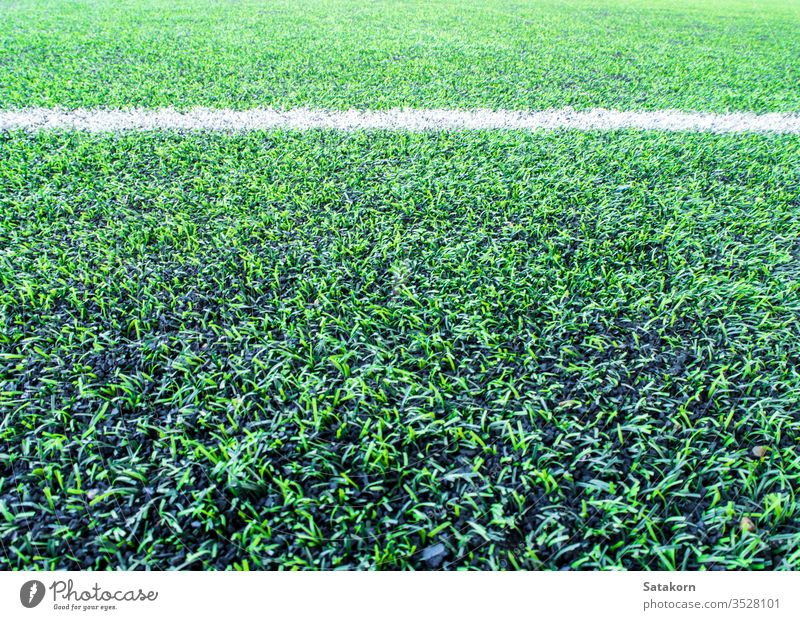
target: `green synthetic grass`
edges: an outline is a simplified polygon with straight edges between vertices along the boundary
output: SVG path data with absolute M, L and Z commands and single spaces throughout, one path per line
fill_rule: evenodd
M 218 2 L 203 0 L 150 0 L 54 2 L 0 0 L 0 106 L 126 107 L 193 106 L 248 108 L 253 106 L 347 108 L 428 107 L 537 109 L 568 106 L 631 109 L 679 109 L 722 112 L 733 110 L 794 112 L 800 109 L 800 0 L 525 0 L 397 1 L 331 0 Z
M 0 568 L 399 568 L 799 568 L 800 558 L 798 429 L 800 420 L 800 138 L 612 133 L 302 134 L 276 132 L 244 135 L 4 135 L 0 149 Z M 740 531 L 745 516 L 756 526 L 753 532 Z

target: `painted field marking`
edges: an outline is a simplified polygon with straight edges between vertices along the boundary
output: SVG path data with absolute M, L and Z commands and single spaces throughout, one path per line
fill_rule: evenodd
M 382 111 L 347 110 L 341 111 L 300 108 L 283 111 L 270 108 L 243 110 L 196 108 L 181 112 L 170 108 L 113 110 L 107 109 L 75 109 L 25 108 L 16 110 L 0 110 L 0 130 L 20 130 L 31 132 L 50 130 L 76 130 L 96 133 L 130 131 L 217 131 L 230 132 L 278 129 L 293 130 L 329 129 L 346 131 L 363 130 L 381 130 L 418 132 L 464 130 L 567 130 L 600 131 L 625 129 L 679 132 L 800 134 L 800 113 L 771 113 L 759 114 L 747 112 L 721 114 L 673 110 L 653 111 L 620 111 L 603 109 L 575 110 L 569 108 L 540 111 L 413 109 L 394 109 Z

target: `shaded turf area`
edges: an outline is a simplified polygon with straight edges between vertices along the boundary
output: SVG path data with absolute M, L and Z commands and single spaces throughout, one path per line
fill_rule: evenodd
M 797 505 L 800 377 L 800 139 L 788 137 L 557 133 L 357 134 L 276 132 L 244 135 L 3 135 L 0 145 L 0 568 L 368 568 L 799 568 L 800 546 Z M 755 531 L 741 531 L 746 516 Z
M 563 106 L 714 111 L 794 112 L 800 109 L 800 0 L 485 0 L 476 3 L 470 0 L 299 0 L 220 2 L 209 0 L 81 0 L 66 2 L 31 0 L 0 0 L 0 103 L 3 107 L 38 106 L 52 107 L 199 106 L 249 108 L 254 106 L 345 108 L 430 107 L 539 109 Z

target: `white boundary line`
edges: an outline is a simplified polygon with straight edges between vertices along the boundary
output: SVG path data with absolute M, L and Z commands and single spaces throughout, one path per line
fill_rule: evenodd
M 767 133 L 800 134 L 800 113 L 776 113 L 758 114 L 746 112 L 719 114 L 673 110 L 653 111 L 622 111 L 595 109 L 578 111 L 569 108 L 540 111 L 413 109 L 394 109 L 383 111 L 341 111 L 300 108 L 283 111 L 269 108 L 238 111 L 226 109 L 195 108 L 181 113 L 171 108 L 155 109 L 75 109 L 26 108 L 15 110 L 0 110 L 0 130 L 21 130 L 31 132 L 50 130 L 77 130 L 97 133 L 106 132 L 167 130 L 180 131 L 225 131 L 229 132 L 277 129 L 296 130 L 327 129 L 347 131 L 357 130 L 428 131 L 469 130 L 559 130 L 570 129 L 587 131 L 623 129 L 723 133 Z

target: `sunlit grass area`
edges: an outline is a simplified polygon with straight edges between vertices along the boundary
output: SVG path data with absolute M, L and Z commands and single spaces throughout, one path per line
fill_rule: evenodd
M 483 0 L 479 3 L 466 0 L 298 0 L 219 2 L 208 0 L 142 0 L 102 1 L 2 0 L 0 4 L 0 104 L 3 108 L 32 106 L 97 107 L 310 107 L 375 109 L 396 107 L 549 109 L 553 108 L 678 109 L 723 112 L 734 110 L 792 112 L 800 110 L 800 0 Z

